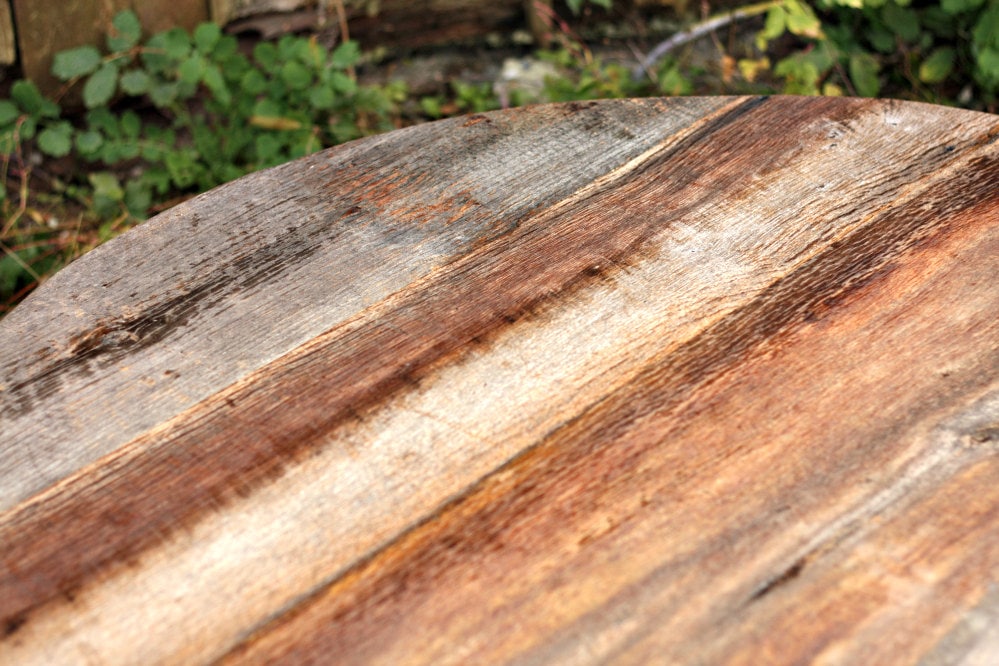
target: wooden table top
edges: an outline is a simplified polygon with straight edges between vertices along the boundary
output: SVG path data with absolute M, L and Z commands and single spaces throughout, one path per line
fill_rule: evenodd
M 0 664 L 248 663 L 519 664 L 998 663 L 999 643 L 999 117 L 919 104 L 854 99 L 721 97 L 575 103 L 518 109 L 441 121 L 355 142 L 241 179 L 182 204 L 99 248 L 54 277 L 0 323 Z

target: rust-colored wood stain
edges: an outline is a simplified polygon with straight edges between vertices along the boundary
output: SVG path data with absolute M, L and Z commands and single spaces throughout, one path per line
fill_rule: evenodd
M 47 663 L 937 663 L 999 657 L 992 623 L 999 614 L 999 148 L 999 119 L 983 114 L 891 101 L 777 97 L 616 101 L 534 107 L 445 121 L 348 144 L 235 182 L 179 206 L 89 254 L 52 280 L 0 323 L 0 662 Z

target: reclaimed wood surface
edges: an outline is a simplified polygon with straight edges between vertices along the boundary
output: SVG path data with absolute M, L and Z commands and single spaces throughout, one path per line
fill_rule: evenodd
M 999 117 L 894 101 L 777 97 L 614 101 L 532 107 L 448 120 L 358 141 L 244 178 L 180 205 L 85 256 L 45 284 L 0 324 L 0 664 L 307 663 L 382 664 L 795 663 L 998 663 L 999 637 Z

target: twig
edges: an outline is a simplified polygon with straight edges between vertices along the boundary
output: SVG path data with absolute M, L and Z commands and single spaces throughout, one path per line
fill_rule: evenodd
M 672 51 L 732 23 L 764 13 L 773 7 L 782 4 L 783 0 L 768 0 L 756 4 L 745 6 L 726 13 L 709 18 L 695 25 L 689 29 L 675 34 L 659 44 L 637 65 L 632 70 L 632 78 L 637 80 L 652 69 L 659 60 Z
M 563 47 L 570 51 L 576 51 L 573 55 L 580 58 L 587 64 L 592 63 L 592 54 L 579 37 L 570 27 L 567 22 L 556 13 L 549 4 L 539 2 L 534 4 L 539 16 L 551 27 L 557 26 L 560 32 Z
M 8 235 L 27 210 L 27 202 L 29 194 L 29 184 L 31 172 L 31 166 L 25 166 L 19 134 L 20 128 L 24 121 L 23 116 L 16 124 L 12 139 L 16 142 L 15 153 L 18 165 L 17 170 L 19 172 L 20 180 L 19 200 L 17 210 L 6 221 L 0 233 L 0 241 L 6 240 Z M 3 174 L 6 181 L 10 156 L 5 156 L 3 164 Z
M 343 0 L 335 0 L 333 2 L 337 15 L 340 31 L 340 35 L 341 43 L 348 42 L 350 38 L 347 19 Z M 356 74 L 354 66 L 350 65 L 347 69 L 347 74 L 349 78 L 356 81 Z
M 0 249 L 32 277 L 35 281 L 40 283 L 41 278 L 37 272 L 28 264 L 14 251 L 5 244 L 0 241 Z

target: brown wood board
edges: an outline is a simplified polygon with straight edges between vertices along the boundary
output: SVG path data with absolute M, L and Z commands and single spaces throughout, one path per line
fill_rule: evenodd
M 0 65 L 9 65 L 14 63 L 17 58 L 17 49 L 9 0 L 0 0 Z
M 859 663 L 972 663 L 999 657 L 999 240 L 999 117 L 895 101 L 776 97 L 614 101 L 540 106 L 448 120 L 354 142 L 234 182 L 178 206 L 87 255 L 45 284 L 0 324 L 0 663 Z

